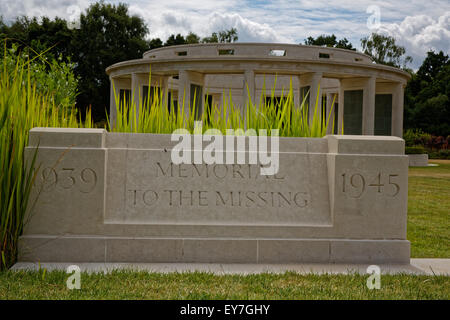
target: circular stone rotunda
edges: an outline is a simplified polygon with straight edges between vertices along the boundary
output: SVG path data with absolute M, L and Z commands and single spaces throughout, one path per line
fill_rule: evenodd
M 171 101 L 176 109 L 179 101 L 186 101 L 190 106 L 195 102 L 203 112 L 205 105 L 217 104 L 220 108 L 231 93 L 233 104 L 243 108 L 248 100 L 257 101 L 263 96 L 263 89 L 270 98 L 272 89 L 276 100 L 287 93 L 292 83 L 295 104 L 299 106 L 308 91 L 307 105 L 315 106 L 317 97 L 327 115 L 333 112 L 335 120 L 334 133 L 341 132 L 344 124 L 344 134 L 369 135 L 385 135 L 402 136 L 403 118 L 404 88 L 409 77 L 408 73 L 390 66 L 375 64 L 369 56 L 355 51 L 324 47 L 288 44 L 250 43 L 216 43 L 214 44 L 197 44 L 163 47 L 144 52 L 142 59 L 131 60 L 118 63 L 108 67 L 106 71 L 111 81 L 110 118 L 114 122 L 116 111 L 115 93 L 122 99 L 134 99 L 136 104 L 163 90 L 164 103 Z M 309 108 L 310 117 L 315 108 Z

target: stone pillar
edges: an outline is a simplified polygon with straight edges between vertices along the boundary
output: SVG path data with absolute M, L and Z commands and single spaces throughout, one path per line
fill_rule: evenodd
M 344 82 L 343 80 L 340 80 L 339 92 L 338 99 L 339 108 L 338 113 L 338 134 L 341 134 L 345 127 L 345 124 L 343 123 L 344 115 L 344 85 L 345 87 Z
M 120 91 L 114 82 L 114 78 L 110 77 L 110 102 L 109 117 L 112 128 L 113 127 L 115 123 L 116 119 L 116 115 L 117 111 L 116 112 L 117 107 L 116 104 L 115 95 L 118 95 Z M 116 94 L 115 92 L 116 90 Z
M 178 89 L 178 107 L 180 111 L 181 111 L 183 107 L 183 102 L 184 104 L 184 111 L 186 115 L 189 115 L 190 95 L 190 86 L 188 72 L 184 70 L 179 70 Z
M 131 76 L 131 104 L 130 108 L 135 108 L 136 119 L 137 118 L 138 120 L 139 114 L 139 103 L 141 99 L 141 93 L 139 77 L 136 73 L 132 73 Z
M 315 110 L 316 112 L 316 116 L 319 117 L 321 116 L 322 96 L 322 90 L 320 87 L 320 82 L 322 78 L 322 73 L 317 72 L 311 75 L 310 84 L 309 114 L 310 124 L 313 118 L 314 114 Z M 318 102 L 317 111 L 316 109 L 316 105 L 317 95 L 318 97 Z
M 403 134 L 403 121 L 404 99 L 404 87 L 402 83 L 395 83 L 394 87 L 392 99 L 392 127 L 391 134 L 401 138 Z
M 253 70 L 246 70 L 244 73 L 243 95 L 244 99 L 245 107 L 250 99 L 253 104 L 257 103 L 255 101 L 255 75 Z
M 333 120 L 334 120 L 333 116 L 335 116 L 335 106 L 337 102 L 335 99 L 336 93 L 330 93 L 330 92 L 326 94 L 326 111 L 325 118 L 326 116 L 325 122 L 327 123 L 328 121 L 327 134 L 334 134 L 333 130 L 332 132 Z M 333 103 L 334 100 L 334 105 Z
M 168 103 L 170 103 L 170 101 L 168 101 L 168 97 L 169 89 L 168 84 L 169 76 L 161 76 L 160 79 L 160 87 L 162 91 L 163 89 L 163 106 L 168 107 Z
M 367 81 L 363 91 L 363 99 L 362 122 L 362 135 L 374 135 L 375 115 L 375 103 L 376 81 L 376 77 L 370 77 Z
M 310 121 L 313 119 L 314 114 L 316 105 L 317 95 L 319 95 L 318 104 L 317 114 L 320 118 L 321 113 L 320 109 L 322 105 L 322 87 L 321 89 L 320 84 L 322 77 L 322 72 L 313 72 L 315 73 L 310 73 L 299 76 L 299 85 L 300 89 L 303 87 L 309 86 L 309 105 L 308 114 Z

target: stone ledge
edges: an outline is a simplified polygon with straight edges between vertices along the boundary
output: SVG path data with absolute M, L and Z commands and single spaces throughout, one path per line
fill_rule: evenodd
M 41 261 L 64 262 L 120 262 L 143 263 L 189 263 L 193 262 L 204 263 L 340 263 L 409 263 L 410 243 L 406 240 L 359 240 L 337 239 L 247 239 L 225 238 L 221 239 L 213 238 L 142 238 L 71 236 L 22 236 L 19 245 L 19 262 L 36 262 Z
M 48 128 L 36 127 L 30 130 L 30 133 L 28 147 L 59 147 L 68 148 L 72 147 L 83 148 L 103 148 L 105 143 L 105 138 L 107 131 L 103 129 L 94 129 L 62 128 Z
M 64 263 L 50 262 L 35 263 L 29 262 L 18 262 L 10 269 L 14 271 L 26 270 L 29 271 L 37 271 L 41 268 L 50 271 L 56 270 L 65 271 L 69 265 L 75 265 L 79 266 L 82 272 L 93 273 L 107 273 L 115 270 L 134 271 L 138 272 L 171 273 L 204 272 L 219 275 L 234 274 L 241 275 L 245 275 L 266 273 L 281 274 L 285 272 L 295 272 L 301 274 L 355 274 L 368 275 L 367 270 L 368 264 L 330 264 L 322 263 L 308 264 L 304 263 L 300 264 L 220 264 L 216 263 L 212 264 L 190 263 L 84 263 L 68 262 Z M 424 260 L 445 260 L 446 262 L 446 268 L 435 274 L 450 275 L 450 259 L 411 259 L 411 263 L 401 264 L 381 264 L 379 265 L 382 274 L 390 274 L 435 275 L 418 265 Z

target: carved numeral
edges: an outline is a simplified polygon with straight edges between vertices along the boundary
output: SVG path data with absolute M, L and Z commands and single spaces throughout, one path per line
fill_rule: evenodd
M 378 173 L 377 178 L 377 183 L 373 183 L 368 186 L 370 186 L 377 187 L 378 189 L 378 193 L 381 193 L 381 187 L 382 187 L 385 185 L 381 183 L 381 173 Z
M 347 178 L 347 174 L 343 172 L 342 177 L 342 192 L 348 194 L 349 197 L 356 198 L 360 198 L 367 192 L 366 187 L 366 183 L 367 177 L 362 174 L 358 173 L 349 174 L 349 178 Z M 394 187 L 394 193 L 390 193 L 383 188 L 387 186 L 383 182 L 383 178 L 385 182 L 386 176 L 379 172 L 376 177 L 371 184 L 367 185 L 369 187 L 376 187 L 377 193 L 383 194 L 391 197 L 395 197 L 400 191 L 400 185 L 392 180 L 400 175 L 397 174 L 387 174 L 388 185 Z
M 55 187 L 58 182 L 58 176 L 56 172 L 53 168 L 44 168 L 41 172 L 41 179 L 43 183 L 42 187 L 44 192 L 50 190 Z
M 390 174 L 389 176 L 389 180 L 388 182 L 389 184 L 394 186 L 395 188 L 395 192 L 390 196 L 395 197 L 400 191 L 400 187 L 397 183 L 393 182 L 392 183 L 392 178 L 397 177 L 398 177 L 398 174 Z
M 40 175 L 42 182 L 42 191 L 49 191 L 58 188 L 62 190 L 70 190 L 76 188 L 83 193 L 89 193 L 93 191 L 97 184 L 97 180 L 98 180 L 96 172 L 91 168 L 86 168 L 82 169 L 78 174 L 77 169 L 73 168 L 63 168 L 58 171 L 51 167 L 47 167 L 42 170 Z
M 85 168 L 81 171 L 80 176 L 80 178 L 82 183 L 80 183 L 80 192 L 87 193 L 88 193 L 92 192 L 95 187 L 97 183 L 97 175 L 96 173 L 93 169 L 89 168 Z

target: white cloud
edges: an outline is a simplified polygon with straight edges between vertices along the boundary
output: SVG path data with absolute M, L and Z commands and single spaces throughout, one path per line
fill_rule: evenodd
M 209 36 L 212 32 L 233 27 L 238 28 L 239 41 L 302 43 L 306 37 L 335 33 L 339 39 L 345 37 L 356 47 L 360 49 L 360 39 L 371 34 L 372 30 L 367 29 L 366 22 L 369 15 L 365 10 L 371 5 L 375 4 L 380 7 L 382 31 L 395 37 L 400 44 L 406 47 L 407 53 L 414 58 L 414 67 L 419 66 L 429 49 L 442 50 L 449 54 L 450 6 L 449 0 L 383 0 L 374 2 L 373 0 L 280 0 L 276 1 L 226 0 L 197 0 L 193 1 L 179 0 L 105 0 L 106 3 L 128 2 L 130 14 L 139 14 L 149 26 L 150 38 L 160 37 L 164 42 L 170 34 L 180 33 L 185 35 L 190 30 L 202 37 Z M 0 13 L 6 21 L 11 21 L 17 16 L 26 15 L 70 18 L 69 6 L 76 5 L 83 11 L 97 0 L 0 0 Z
M 450 54 L 450 11 L 446 11 L 441 16 L 436 19 L 425 15 L 408 16 L 400 23 L 395 23 L 383 25 L 380 29 L 380 31 L 391 36 L 395 37 L 398 43 L 405 47 L 407 54 L 413 56 L 413 66 L 417 68 L 421 63 L 427 51 L 431 50 L 438 51 L 442 50 L 446 54 Z
M 150 37 L 158 37 L 164 40 L 171 34 L 179 33 L 184 34 L 191 31 L 203 37 L 211 35 L 212 32 L 228 29 L 232 27 L 237 29 L 239 33 L 239 41 L 258 42 L 292 42 L 292 39 L 281 35 L 274 30 L 268 23 L 260 23 L 244 17 L 238 13 L 233 12 L 233 3 L 231 3 L 229 8 L 223 7 L 222 10 L 213 10 L 193 8 L 180 8 L 176 11 L 170 6 L 155 7 L 154 5 L 150 4 L 143 6 L 135 4 L 130 6 L 130 13 L 141 15 L 148 24 L 150 31 Z M 230 13 L 225 12 L 230 10 Z
M 78 8 L 80 13 L 89 6 L 90 0 L 23 0 L 19 1 L 15 0 L 1 0 L 0 5 L 0 15 L 3 16 L 4 20 L 8 22 L 14 21 L 15 18 L 19 16 L 38 17 L 46 16 L 52 18 L 57 17 L 69 19 L 73 13 L 70 6 Z
M 226 30 L 232 28 L 236 28 L 239 32 L 239 41 L 244 42 L 292 42 L 292 39 L 287 38 L 280 35 L 267 23 L 258 23 L 242 17 L 242 16 L 236 13 L 228 14 L 223 14 L 215 12 L 209 16 L 209 30 Z

